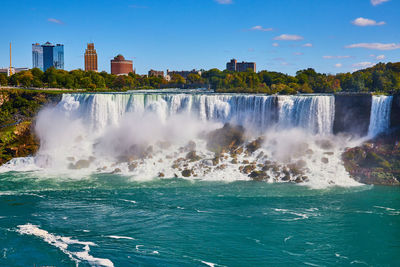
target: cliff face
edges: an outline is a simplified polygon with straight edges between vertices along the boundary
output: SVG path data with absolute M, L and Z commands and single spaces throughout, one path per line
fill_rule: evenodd
M 45 105 L 52 105 L 57 103 L 61 99 L 61 95 L 57 94 L 33 91 L 17 90 L 0 90 L 0 165 L 10 160 L 15 157 L 24 157 L 35 153 L 39 147 L 39 143 L 34 134 L 33 127 L 35 117 L 38 111 Z
M 400 127 L 400 95 L 394 95 L 392 103 L 391 118 L 391 128 L 395 128 Z
M 347 94 L 345 95 L 335 95 L 335 117 L 334 124 L 333 128 L 334 134 L 343 133 L 347 133 L 356 134 L 362 136 L 367 135 L 369 126 L 371 112 L 372 98 L 371 94 Z

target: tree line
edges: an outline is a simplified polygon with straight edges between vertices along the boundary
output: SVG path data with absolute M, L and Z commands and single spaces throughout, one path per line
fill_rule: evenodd
M 173 74 L 168 81 L 165 77 L 155 76 L 150 77 L 133 73 L 118 76 L 104 72 L 98 72 L 78 70 L 67 71 L 50 68 L 44 72 L 37 68 L 20 72 L 8 77 L 4 74 L 0 74 L 0 85 L 7 86 L 16 86 L 28 88 L 50 88 L 83 89 L 90 91 L 122 91 L 138 89 L 179 88 L 196 88 L 203 87 L 215 89 L 216 92 L 247 93 L 285 94 L 308 93 L 362 92 L 400 93 L 400 62 L 398 63 L 380 63 L 372 67 L 351 73 L 340 73 L 335 75 L 319 73 L 311 68 L 298 71 L 294 76 L 282 73 L 265 70 L 257 73 L 251 71 L 241 72 L 222 71 L 217 69 L 202 71 L 201 75 L 192 73 L 185 78 L 178 74 Z

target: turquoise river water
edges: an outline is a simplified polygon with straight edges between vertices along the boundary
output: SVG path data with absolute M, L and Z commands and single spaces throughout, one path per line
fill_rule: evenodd
M 355 187 L 332 187 L 325 189 L 313 189 L 292 184 L 272 184 L 247 181 L 239 181 L 228 183 L 177 179 L 157 179 L 145 182 L 136 182 L 119 175 L 97 174 L 84 179 L 57 178 L 53 177 L 39 178 L 33 173 L 11 172 L 0 174 L 0 266 L 208 266 L 398 266 L 400 259 L 400 187 L 359 186 Z

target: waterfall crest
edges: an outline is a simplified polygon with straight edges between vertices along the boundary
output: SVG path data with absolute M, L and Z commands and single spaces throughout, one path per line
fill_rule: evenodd
M 116 125 L 127 112 L 139 114 L 150 112 L 154 113 L 163 121 L 172 116 L 179 114 L 186 114 L 202 121 L 211 121 L 224 123 L 231 122 L 253 128 L 259 131 L 264 131 L 271 127 L 275 126 L 281 129 L 302 128 L 313 134 L 331 134 L 334 120 L 334 96 L 265 96 L 243 95 L 218 95 L 196 94 L 133 94 L 65 94 L 58 106 L 75 117 L 81 117 L 95 130 L 102 130 L 108 125 Z

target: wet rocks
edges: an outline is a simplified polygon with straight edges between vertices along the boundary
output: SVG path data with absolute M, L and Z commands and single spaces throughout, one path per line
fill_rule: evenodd
M 215 166 L 219 164 L 220 162 L 220 156 L 215 156 L 212 160 L 212 164 Z
M 120 168 L 115 168 L 113 172 L 111 173 L 114 174 L 121 173 L 122 172 Z
M 77 170 L 82 169 L 89 168 L 91 161 L 89 160 L 78 160 L 75 164 L 71 163 L 69 165 L 69 169 L 73 169 Z
M 196 143 L 193 141 L 189 141 L 187 145 L 184 147 L 185 151 L 192 151 L 196 150 Z
M 190 161 L 191 162 L 199 161 L 201 158 L 201 157 L 197 155 L 196 151 L 190 151 L 192 152 L 188 152 L 186 156 L 186 159 Z
M 246 147 L 247 151 L 251 154 L 253 153 L 260 148 L 265 139 L 264 137 L 260 137 L 255 140 L 247 144 Z
M 192 175 L 193 171 L 193 170 L 186 169 L 181 172 L 181 173 L 183 177 L 190 177 Z
M 245 166 L 241 166 L 239 169 L 242 173 L 247 174 L 249 174 L 256 169 L 256 166 L 254 165 L 247 165 Z
M 134 144 L 135 145 L 132 145 L 120 155 L 116 158 L 119 163 L 127 162 L 131 162 L 140 159 L 152 158 L 153 156 L 154 151 L 153 146 L 150 145 L 150 146 Z
M 128 165 L 128 170 L 131 172 L 135 170 L 137 168 L 138 164 L 137 162 L 133 162 L 129 164 Z
M 222 164 L 218 166 L 217 165 L 216 170 L 225 170 L 227 168 L 227 164 Z
M 216 153 L 220 153 L 228 151 L 232 151 L 236 149 L 244 143 L 244 128 L 241 126 L 233 126 L 227 122 L 223 128 L 210 132 L 207 136 L 207 149 Z
M 355 180 L 365 184 L 388 185 L 400 185 L 400 130 L 396 130 L 386 135 L 382 135 L 357 147 L 347 149 L 342 155 L 343 162 L 346 169 Z
M 268 181 L 270 177 L 271 176 L 267 175 L 265 171 L 252 171 L 248 176 L 254 180 L 255 181 Z
M 334 146 L 333 144 L 330 140 L 324 139 L 320 140 L 317 140 L 315 143 L 321 148 L 325 150 L 331 150 Z

